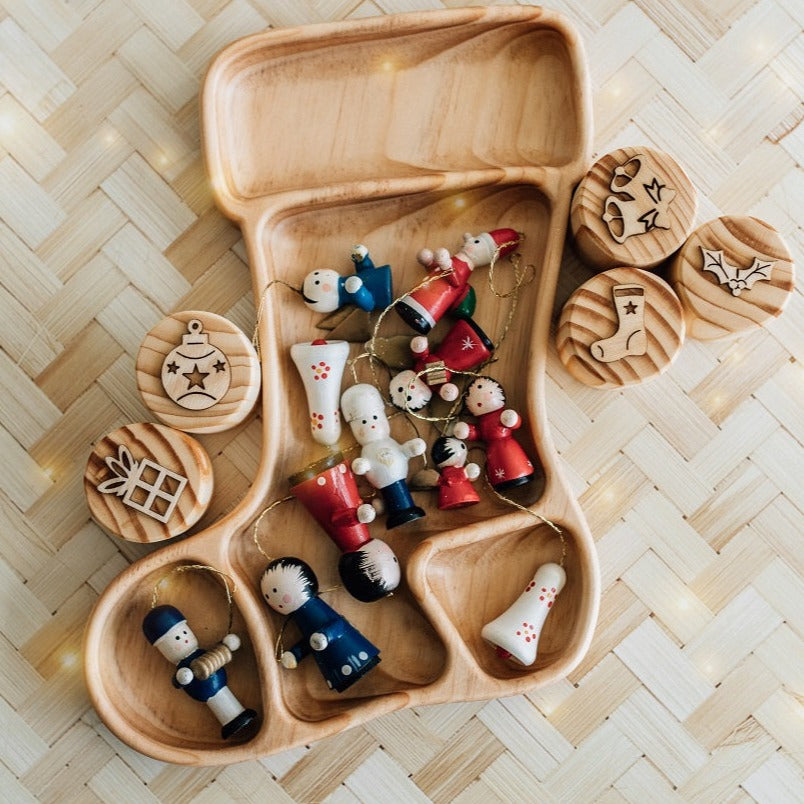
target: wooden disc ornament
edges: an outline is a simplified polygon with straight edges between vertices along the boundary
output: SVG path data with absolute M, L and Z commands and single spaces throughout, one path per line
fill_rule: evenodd
M 697 207 L 697 194 L 694 186 L 680 165 L 666 153 L 647 147 L 623 147 L 598 159 L 581 181 L 573 196 L 571 208 L 571 231 L 582 258 L 593 267 L 604 270 L 623 265 L 645 268 L 653 267 L 679 249 L 692 229 Z
M 84 476 L 84 486 L 89 509 L 94 519 L 109 532 L 135 542 L 156 542 L 182 534 L 198 521 L 208 507 L 212 496 L 213 478 L 210 460 L 205 450 L 196 440 L 181 432 L 155 423 L 136 423 L 119 428 L 100 440 L 89 457 Z
M 136 363 L 137 384 L 146 406 L 165 424 L 192 433 L 214 433 L 236 426 L 250 414 L 258 397 L 260 385 L 260 368 L 258 356 L 248 337 L 230 321 L 214 313 L 198 311 L 183 311 L 172 314 L 164 319 L 146 335 L 138 353 Z
M 769 224 L 750 216 L 725 216 L 705 223 L 693 232 L 671 264 L 670 280 L 682 303 L 688 336 L 703 340 L 711 340 L 749 331 L 780 315 L 794 288 L 794 267 L 791 253 L 779 233 Z
M 654 274 L 630 267 L 619 267 L 594 276 L 575 291 L 566 303 L 560 316 L 557 334 L 558 354 L 568 371 L 579 381 L 596 388 L 615 388 L 644 381 L 665 372 L 676 357 L 683 343 L 685 330 L 681 304 L 670 286 Z

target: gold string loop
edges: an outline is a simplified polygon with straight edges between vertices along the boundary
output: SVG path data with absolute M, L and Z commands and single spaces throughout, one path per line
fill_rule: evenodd
M 256 316 L 256 320 L 254 329 L 251 340 L 259 357 L 261 357 L 259 338 L 259 330 L 267 298 L 268 291 L 275 285 L 282 285 L 297 294 L 303 296 L 303 290 L 281 279 L 276 278 L 269 281 L 262 290 Z

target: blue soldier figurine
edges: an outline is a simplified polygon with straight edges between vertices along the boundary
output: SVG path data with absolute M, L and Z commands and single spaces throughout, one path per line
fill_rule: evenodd
M 142 627 L 146 638 L 170 661 L 178 666 L 173 681 L 174 687 L 182 688 L 190 697 L 207 704 L 222 725 L 221 736 L 226 739 L 243 730 L 258 717 L 254 710 L 244 708 L 227 686 L 227 675 L 221 664 L 231 659 L 231 652 L 240 648 L 240 639 L 234 634 L 227 634 L 218 647 L 206 652 L 199 648 L 198 640 L 188 625 L 185 617 L 178 609 L 169 605 L 162 605 L 151 609 L 144 619 Z

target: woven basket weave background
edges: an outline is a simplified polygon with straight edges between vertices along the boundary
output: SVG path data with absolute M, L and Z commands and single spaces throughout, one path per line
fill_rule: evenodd
M 553 435 L 598 542 L 604 588 L 600 621 L 590 653 L 568 680 L 537 694 L 478 704 L 460 704 L 400 712 L 306 748 L 224 769 L 179 769 L 145 758 L 114 739 L 90 708 L 81 677 L 80 636 L 94 599 L 113 577 L 147 549 L 107 537 L 88 517 L 80 480 L 91 442 L 122 423 L 150 419 L 134 388 L 134 357 L 145 332 L 170 310 L 194 308 L 219 312 L 250 333 L 255 314 L 240 233 L 213 206 L 199 152 L 197 92 L 206 65 L 217 51 L 237 37 L 274 27 L 471 3 L 411 0 L 0 0 L 0 351 L 2 478 L 0 649 L 0 791 L 10 801 L 564 801 L 804 801 L 804 559 L 802 304 L 798 290 L 783 316 L 749 337 L 710 344 L 688 341 L 668 375 L 623 392 L 597 392 L 572 381 L 551 349 L 546 390 Z M 571 18 L 585 39 L 594 90 L 595 153 L 642 142 L 668 151 L 684 165 L 700 192 L 699 223 L 724 213 L 756 215 L 781 230 L 801 266 L 804 193 L 801 170 L 804 71 L 803 4 L 797 0 L 568 0 L 551 4 Z M 260 423 L 205 439 L 220 490 L 207 521 L 243 495 L 257 466 Z M 568 251 L 559 294 L 562 300 L 589 274 Z

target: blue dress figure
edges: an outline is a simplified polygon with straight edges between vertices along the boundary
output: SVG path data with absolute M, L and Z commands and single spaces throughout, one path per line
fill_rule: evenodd
M 221 667 L 203 679 L 196 676 L 191 665 L 193 661 L 205 655 L 182 613 L 173 606 L 162 605 L 151 609 L 144 619 L 142 627 L 146 637 L 168 660 L 177 665 L 177 670 L 173 678 L 174 687 L 183 689 L 192 698 L 207 704 L 222 725 L 221 736 L 226 739 L 243 730 L 258 717 L 254 710 L 244 708 L 228 687 L 226 671 Z M 221 642 L 231 651 L 238 650 L 241 640 L 234 634 L 227 634 Z
M 317 269 L 307 274 L 303 282 L 302 295 L 307 306 L 316 312 L 329 313 L 349 304 L 368 312 L 384 309 L 390 305 L 392 300 L 392 280 L 390 265 L 375 267 L 366 247 L 362 245 L 355 245 L 351 257 L 355 267 L 355 273 L 345 277 L 330 269 Z
M 294 557 L 283 557 L 270 562 L 261 578 L 261 591 L 268 605 L 276 612 L 290 616 L 302 635 L 301 639 L 281 656 L 283 667 L 294 670 L 304 657 L 312 653 L 329 688 L 338 692 L 344 691 L 380 662 L 379 649 L 370 642 L 340 614 L 318 597 L 318 583 L 315 574 L 306 562 Z

